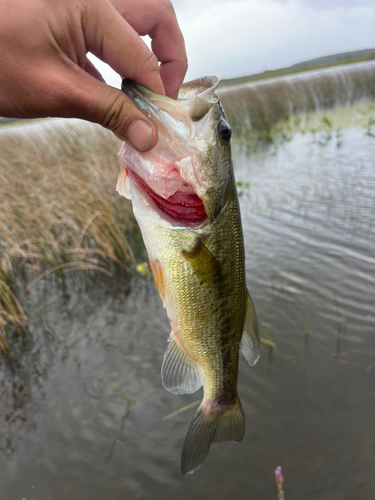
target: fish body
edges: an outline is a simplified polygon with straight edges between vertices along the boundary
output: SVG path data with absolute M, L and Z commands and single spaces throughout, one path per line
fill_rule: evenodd
M 120 193 L 132 199 L 134 214 L 140 226 L 155 280 L 165 307 L 172 330 L 162 366 L 162 381 L 165 388 L 173 393 L 193 393 L 203 385 L 204 397 L 191 423 L 183 448 L 181 466 L 184 474 L 192 472 L 203 462 L 212 443 L 229 440 L 242 441 L 245 429 L 244 416 L 237 390 L 237 382 L 240 344 L 247 361 L 253 365 L 259 357 L 259 340 L 258 325 L 253 304 L 246 288 L 244 247 L 240 211 L 233 170 L 230 146 L 230 128 L 215 91 L 218 82 L 215 77 L 208 77 L 182 85 L 179 101 L 156 95 L 133 83 L 125 81 L 122 88 L 134 101 L 159 127 L 159 143 L 150 153 L 137 153 L 125 144 L 120 153 L 122 168 L 117 187 Z

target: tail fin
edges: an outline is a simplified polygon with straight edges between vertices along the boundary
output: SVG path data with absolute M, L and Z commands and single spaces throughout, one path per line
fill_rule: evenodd
M 194 472 L 205 459 L 209 451 L 211 443 L 234 440 L 233 441 L 241 442 L 244 436 L 245 428 L 245 421 L 241 403 L 238 396 L 236 402 L 229 410 L 227 406 L 223 412 L 209 412 L 205 411 L 202 402 L 194 416 L 187 434 L 182 451 L 181 468 L 184 475 Z

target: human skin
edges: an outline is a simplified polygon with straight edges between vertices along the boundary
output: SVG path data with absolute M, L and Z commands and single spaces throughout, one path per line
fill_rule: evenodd
M 183 37 L 179 28 L 172 5 L 168 0 L 0 0 L 0 116 L 18 118 L 62 117 L 83 119 L 98 123 L 105 127 L 140 151 L 150 150 L 155 146 L 157 139 L 157 128 L 131 101 L 123 92 L 106 84 L 97 70 L 87 57 L 87 53 L 91 52 L 108 64 L 120 75 L 138 82 L 157 93 L 175 97 L 186 73 L 187 61 Z M 152 52 L 139 36 L 148 35 L 152 38 Z

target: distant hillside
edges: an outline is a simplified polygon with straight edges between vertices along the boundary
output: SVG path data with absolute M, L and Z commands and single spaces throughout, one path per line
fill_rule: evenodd
M 371 49 L 367 49 L 341 53 L 332 55 L 325 56 L 309 60 L 299 63 L 292 65 L 287 69 L 300 68 L 306 66 L 312 66 L 323 65 L 340 62 L 344 62 L 345 63 L 350 62 L 354 59 L 362 58 L 368 56 L 375 56 L 375 48 Z
M 367 49 L 348 52 L 325 56 L 301 62 L 288 67 L 281 68 L 276 70 L 271 70 L 256 74 L 230 79 L 224 79 L 220 81 L 220 86 L 236 85 L 249 82 L 254 81 L 282 76 L 290 74 L 324 68 L 358 62 L 362 62 L 375 59 L 375 48 Z

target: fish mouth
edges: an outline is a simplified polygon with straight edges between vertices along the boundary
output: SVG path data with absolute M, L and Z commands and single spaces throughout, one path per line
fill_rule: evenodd
M 184 190 L 178 190 L 168 198 L 164 198 L 159 195 L 139 176 L 133 170 L 128 170 L 127 173 L 133 183 L 135 183 L 137 188 L 153 207 L 160 217 L 170 222 L 175 223 L 182 224 L 186 226 L 194 226 L 199 225 L 208 219 L 203 201 L 198 196 L 187 182 L 183 182 L 182 186 Z
M 158 129 L 158 142 L 151 151 L 143 152 L 136 151 L 125 141 L 119 153 L 122 168 L 117 185 L 117 192 L 133 201 L 133 207 L 144 202 L 166 222 L 178 227 L 183 226 L 197 228 L 208 220 L 212 220 L 211 207 L 206 193 L 214 187 L 222 184 L 222 178 L 214 168 L 210 169 L 205 165 L 216 143 L 216 123 L 219 118 L 218 96 L 214 93 L 219 81 L 216 77 L 204 77 L 181 86 L 177 100 L 155 94 L 143 87 L 128 80 L 122 81 L 122 89 L 141 111 L 155 123 Z M 143 209 L 138 205 L 137 212 Z M 146 212 L 142 212 L 143 216 L 147 216 Z

